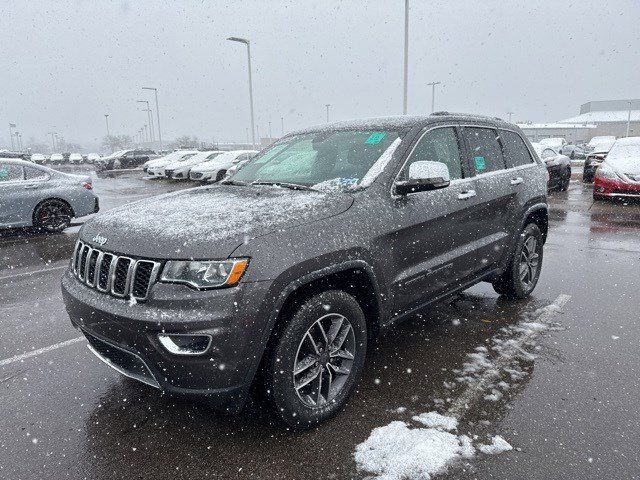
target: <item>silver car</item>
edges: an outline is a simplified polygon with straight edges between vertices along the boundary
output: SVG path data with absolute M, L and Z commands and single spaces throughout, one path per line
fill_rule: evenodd
M 80 217 L 97 212 L 99 208 L 98 198 L 92 191 L 91 177 L 68 174 L 22 160 L 0 158 L 0 228 L 28 227 L 32 226 L 47 232 L 59 232 L 68 227 L 73 217 Z

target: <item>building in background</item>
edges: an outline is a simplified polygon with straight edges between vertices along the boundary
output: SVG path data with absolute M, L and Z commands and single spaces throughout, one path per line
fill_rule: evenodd
M 545 138 L 564 138 L 570 144 L 577 144 L 586 143 L 594 136 L 593 132 L 597 129 L 596 125 L 590 124 L 556 123 L 518 123 L 517 125 L 521 128 L 523 132 L 531 142 L 537 142 Z
M 595 125 L 596 128 L 590 131 L 591 136 L 613 135 L 617 137 L 622 137 L 626 136 L 627 130 L 627 124 L 630 113 L 629 132 L 629 136 L 640 136 L 640 99 L 632 100 L 616 100 L 592 101 L 581 105 L 579 115 L 563 120 L 557 123 L 564 124 L 588 124 Z

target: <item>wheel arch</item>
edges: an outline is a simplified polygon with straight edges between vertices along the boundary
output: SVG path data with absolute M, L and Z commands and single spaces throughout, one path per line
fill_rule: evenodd
M 548 208 L 546 204 L 537 204 L 528 208 L 525 212 L 524 219 L 520 228 L 520 232 L 527 225 L 530 223 L 533 223 L 537 225 L 541 232 L 543 237 L 543 241 L 546 243 L 547 236 L 548 232 Z

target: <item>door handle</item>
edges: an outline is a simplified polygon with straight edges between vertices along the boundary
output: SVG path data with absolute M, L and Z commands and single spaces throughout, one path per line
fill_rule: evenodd
M 511 179 L 510 183 L 512 184 L 510 185 L 518 185 L 523 183 L 524 181 L 522 177 L 517 177 L 512 179 Z
M 463 191 L 458 194 L 458 199 L 463 200 L 469 199 L 476 196 L 476 191 L 472 189 L 471 190 L 467 190 Z

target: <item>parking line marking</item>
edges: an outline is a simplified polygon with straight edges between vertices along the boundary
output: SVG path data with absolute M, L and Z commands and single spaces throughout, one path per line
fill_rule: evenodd
M 62 265 L 64 266 L 53 267 L 29 272 L 25 272 L 17 274 L 12 275 L 2 276 L 0 277 L 0 281 L 3 280 L 14 278 L 22 276 L 32 275 L 42 273 L 59 270 L 64 269 L 68 267 L 68 265 Z
M 21 361 L 28 358 L 40 355 L 44 353 L 68 346 L 79 342 L 86 339 L 82 336 L 55 344 L 28 352 L 23 353 L 7 359 L 0 360 L 0 366 L 2 366 Z
M 513 355 L 524 346 L 524 344 L 540 333 L 535 331 L 531 331 L 515 339 L 515 340 L 498 360 L 495 361 L 495 366 L 484 373 L 476 382 L 471 385 L 452 403 L 447 412 L 446 415 L 460 420 L 471 406 L 480 397 L 484 395 L 486 388 L 496 379 L 496 372 L 500 372 L 503 368 L 508 366 L 512 360 Z M 556 307 L 553 309 L 546 309 L 537 317 L 529 321 L 545 324 L 571 299 L 571 295 L 561 294 L 550 304 L 546 307 Z

